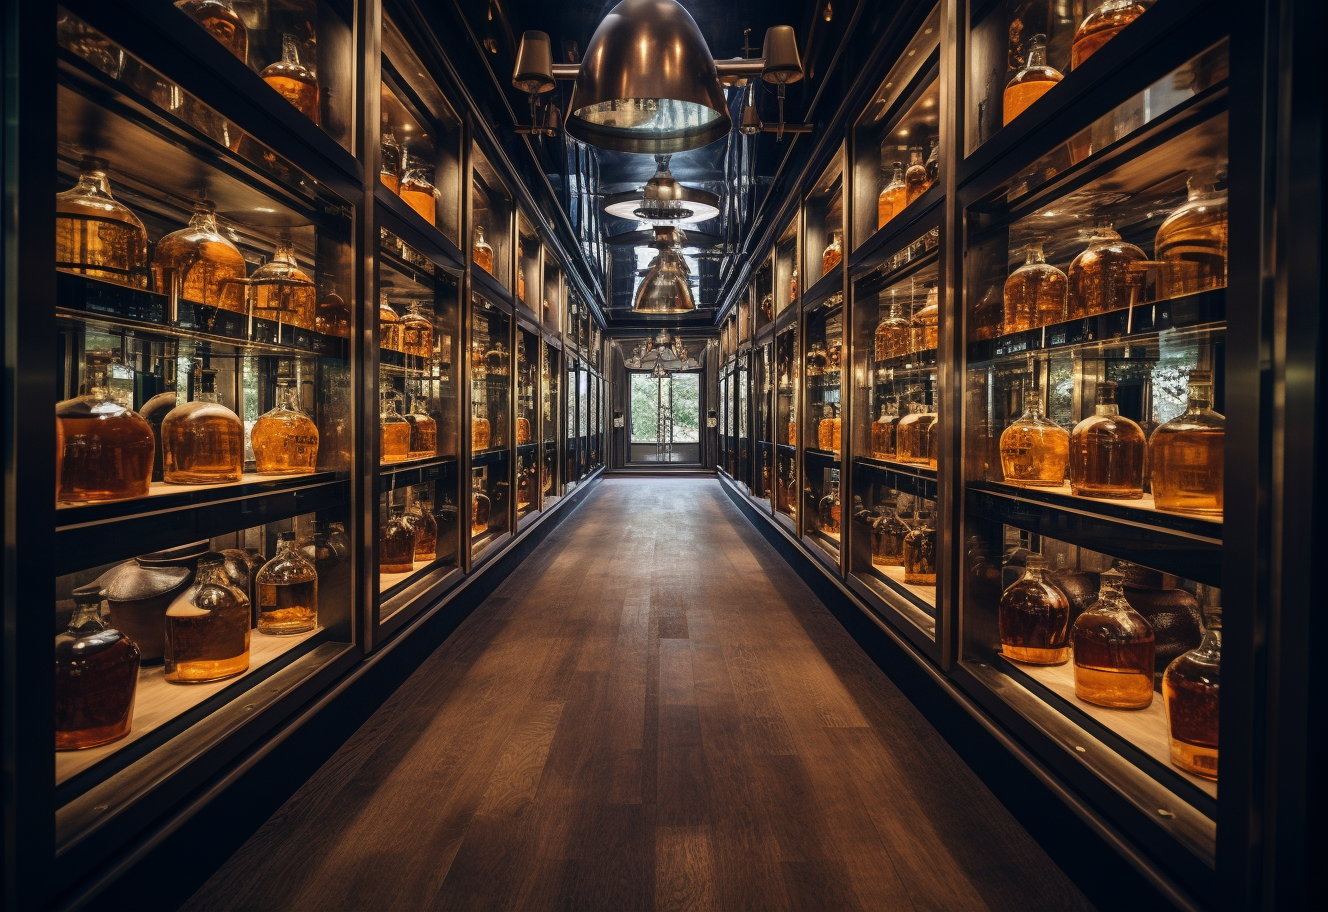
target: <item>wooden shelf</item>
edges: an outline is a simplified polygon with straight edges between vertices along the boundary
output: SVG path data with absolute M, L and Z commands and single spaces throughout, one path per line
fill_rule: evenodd
M 250 664 L 248 670 L 240 676 L 206 684 L 176 684 L 165 681 L 163 665 L 140 669 L 131 730 L 126 737 L 106 745 L 77 751 L 57 751 L 55 755 L 56 785 L 60 785 L 147 736 L 152 732 L 250 677 L 260 669 L 318 635 L 321 627 L 305 634 L 290 636 L 264 636 L 253 630 L 250 639 Z

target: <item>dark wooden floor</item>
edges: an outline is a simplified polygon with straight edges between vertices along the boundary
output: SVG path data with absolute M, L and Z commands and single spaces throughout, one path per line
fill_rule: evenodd
M 852 640 L 709 479 L 615 479 L 606 481 L 432 656 L 396 694 L 186 905 L 189 910 L 706 909 L 1074 910 L 1090 908 L 1086 900 Z

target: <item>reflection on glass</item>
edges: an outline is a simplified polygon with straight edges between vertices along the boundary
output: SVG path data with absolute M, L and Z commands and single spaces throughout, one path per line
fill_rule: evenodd
M 1215 189 L 1213 177 L 1208 174 L 1194 175 L 1188 181 L 1188 201 L 1169 215 L 1158 230 L 1155 243 L 1155 256 L 1160 263 L 1159 278 L 1159 296 L 1165 298 L 1225 287 L 1227 283 L 1227 193 Z
M 1162 680 L 1162 691 L 1167 713 L 1171 760 L 1177 767 L 1200 777 L 1216 780 L 1218 772 L 1219 697 L 1221 638 L 1221 607 L 1210 607 L 1204 613 L 1205 628 L 1203 640 L 1197 648 L 1181 655 L 1168 666 Z
M 1223 511 L 1224 485 L 1224 417 L 1212 409 L 1212 376 L 1210 371 L 1190 370 L 1188 404 L 1184 413 L 1158 427 L 1150 439 L 1152 493 L 1158 509 L 1220 517 Z
M 243 21 L 235 11 L 230 0 L 180 0 L 175 5 L 192 17 L 220 43 L 242 62 L 247 62 L 248 52 L 248 31 Z

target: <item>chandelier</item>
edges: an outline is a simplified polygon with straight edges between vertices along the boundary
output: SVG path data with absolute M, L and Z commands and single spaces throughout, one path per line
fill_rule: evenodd
M 625 367 L 635 370 L 652 370 L 652 376 L 663 377 L 674 371 L 699 369 L 700 365 L 699 360 L 692 355 L 680 337 L 670 337 L 668 330 L 662 330 L 654 338 L 640 341 L 625 359 Z

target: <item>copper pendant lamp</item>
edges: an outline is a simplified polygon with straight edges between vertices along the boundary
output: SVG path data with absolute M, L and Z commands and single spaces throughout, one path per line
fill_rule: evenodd
M 654 245 L 661 250 L 640 284 L 633 307 L 635 312 L 649 314 L 679 314 L 695 311 L 695 304 L 691 291 L 689 270 L 677 248 L 677 235 L 673 228 L 657 228 Z

